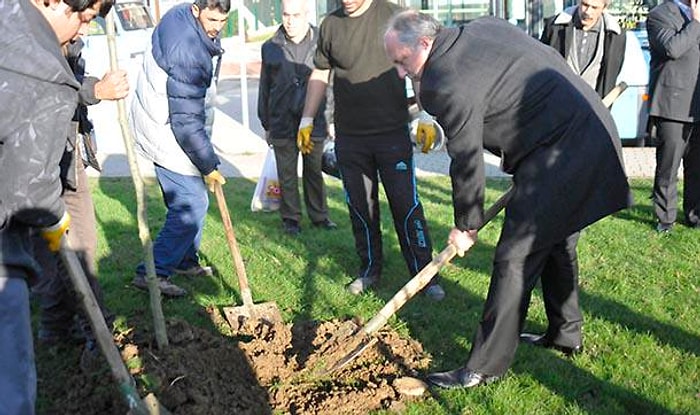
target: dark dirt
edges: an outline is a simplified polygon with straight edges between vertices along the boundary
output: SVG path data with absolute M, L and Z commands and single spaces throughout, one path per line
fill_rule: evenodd
M 164 350 L 157 349 L 153 334 L 142 328 L 150 326 L 135 321 L 129 332 L 116 335 L 115 340 L 136 381 L 141 397 L 152 391 L 163 406 L 175 414 L 364 414 L 381 408 L 400 413 L 409 400 L 423 398 L 401 395 L 393 385 L 394 380 L 406 376 L 414 376 L 429 365 L 430 359 L 418 342 L 400 336 L 392 330 L 383 330 L 376 334 L 377 342 L 349 364 L 331 374 L 322 375 L 323 370 L 351 350 L 354 337 L 348 337 L 359 327 L 353 321 L 303 322 L 292 324 L 267 324 L 251 320 L 225 335 L 177 320 L 168 320 L 167 327 L 170 345 Z M 125 414 L 127 410 L 103 358 L 98 357 L 98 367 L 85 375 L 80 368 L 80 347 L 59 350 L 39 347 L 37 364 L 41 399 L 38 412 L 44 414 Z M 208 313 L 216 326 L 225 324 L 218 310 L 209 309 Z

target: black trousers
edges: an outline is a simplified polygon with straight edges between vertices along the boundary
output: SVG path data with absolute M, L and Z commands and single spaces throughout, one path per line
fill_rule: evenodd
M 42 268 L 42 275 L 32 289 L 40 297 L 40 337 L 68 333 L 76 321 L 88 341 L 95 341 L 92 330 L 76 296 L 73 285 L 59 256 L 49 251 L 46 242 L 37 234 L 33 238 L 35 258 Z M 98 280 L 96 271 L 97 239 L 97 222 L 87 174 L 79 155 L 75 154 L 77 158 L 75 173 L 76 190 L 65 189 L 61 196 L 71 217 L 71 224 L 68 236 L 71 246 L 77 253 L 90 286 L 96 298 L 107 324 L 111 328 L 115 316 L 105 305 L 101 286 Z
M 281 202 L 279 211 L 282 219 L 289 219 L 299 222 L 302 216 L 297 171 L 299 151 L 296 144 L 296 139 L 290 138 L 286 139 L 270 139 L 274 149 L 278 177 L 281 189 Z M 323 149 L 323 139 L 314 137 L 314 147 L 311 153 L 302 156 L 302 184 L 306 209 L 311 222 L 319 222 L 328 218 L 328 213 L 325 187 L 321 164 Z
M 673 224 L 677 218 L 678 190 L 677 192 L 678 172 L 681 161 L 683 161 L 683 176 L 684 180 L 683 199 L 683 207 L 686 223 L 691 226 L 700 226 L 700 125 L 691 123 L 685 123 L 656 117 L 655 121 L 657 132 L 656 163 L 653 192 L 653 200 L 655 213 L 659 222 Z
M 513 359 L 526 318 L 532 292 L 539 278 L 541 279 L 544 301 L 548 322 L 547 337 L 555 344 L 567 347 L 574 347 L 581 344 L 582 315 L 579 308 L 577 246 L 580 233 L 577 232 L 550 247 L 533 252 L 524 257 L 518 257 L 505 259 L 495 258 L 493 272 L 482 318 L 474 338 L 471 352 L 466 367 L 488 375 L 501 376 L 507 371 Z
M 355 240 L 356 251 L 361 261 L 360 271 L 357 276 L 377 279 L 381 276 L 383 258 L 378 191 L 379 179 L 381 179 L 389 204 L 402 253 L 411 276 L 415 275 L 419 270 L 432 260 L 432 244 L 422 205 L 418 197 L 412 147 L 407 129 L 403 128 L 392 132 L 379 135 L 351 136 L 338 133 L 336 137 L 336 153 L 346 195 L 346 199 Z

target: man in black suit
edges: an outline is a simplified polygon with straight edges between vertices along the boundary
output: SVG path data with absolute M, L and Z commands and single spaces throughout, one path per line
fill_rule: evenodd
M 700 10 L 696 0 L 669 0 L 652 9 L 647 18 L 647 28 L 651 55 L 650 68 L 650 123 L 655 127 L 657 144 L 656 153 L 656 166 L 653 193 L 654 210 L 658 220 L 657 231 L 663 233 L 670 231 L 677 217 L 677 193 L 678 171 L 682 159 L 684 168 L 683 209 L 687 225 L 696 228 L 700 227 L 700 87 L 698 76 L 700 69 Z
M 466 365 L 452 371 L 428 375 L 428 380 L 439 387 L 472 387 L 497 379 L 508 370 L 520 339 L 538 346 L 557 349 L 569 355 L 582 351 L 582 317 L 578 302 L 578 270 L 576 248 L 580 230 L 592 223 L 630 205 L 629 189 L 624 170 L 619 140 L 612 118 L 600 99 L 555 51 L 502 20 L 486 17 L 457 28 L 444 28 L 432 17 L 408 10 L 394 17 L 385 35 L 385 49 L 400 74 L 421 81 L 417 93 L 424 109 L 436 117 L 448 137 L 455 225 L 447 239 L 461 255 L 476 242 L 478 228 L 483 223 L 484 179 L 483 148 L 501 156 L 503 170 L 513 175 L 514 191 L 506 207 L 505 221 L 495 254 L 492 277 L 481 321 Z M 545 335 L 521 334 L 531 295 L 539 276 L 541 280 L 549 326 Z

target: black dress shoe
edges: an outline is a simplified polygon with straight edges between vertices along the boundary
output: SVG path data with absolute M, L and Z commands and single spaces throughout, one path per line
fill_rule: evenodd
M 583 346 L 579 345 L 572 347 L 558 345 L 551 342 L 545 335 L 541 335 L 530 333 L 520 333 L 520 342 L 527 343 L 536 346 L 546 348 L 553 349 L 558 351 L 569 357 L 579 354 L 583 352 Z
M 323 228 L 327 230 L 332 230 L 337 228 L 337 224 L 331 221 L 331 220 L 327 218 L 321 221 L 313 222 L 313 226 Z
M 301 229 L 298 222 L 290 219 L 284 219 L 283 222 L 284 232 L 292 236 L 297 236 L 301 233 Z
M 695 222 L 688 220 L 687 219 L 685 223 L 687 227 L 694 229 L 700 229 L 700 222 Z
M 499 378 L 495 376 L 491 376 L 476 372 L 463 367 L 451 371 L 443 372 L 438 372 L 429 374 L 426 379 L 432 385 L 444 388 L 469 388 L 478 386 L 484 384 L 491 383 Z

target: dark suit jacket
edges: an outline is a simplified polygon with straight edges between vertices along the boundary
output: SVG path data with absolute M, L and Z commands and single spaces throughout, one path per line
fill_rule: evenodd
M 497 250 L 499 258 L 521 256 L 560 241 L 570 234 L 611 213 L 628 206 L 628 185 L 624 171 L 619 139 L 610 113 L 593 90 L 569 68 L 563 58 L 554 50 L 530 37 L 516 27 L 502 20 L 487 17 L 478 19 L 458 28 L 443 28 L 435 39 L 420 80 L 420 99 L 425 109 L 436 117 L 448 136 L 447 148 L 451 158 L 450 173 L 452 181 L 455 224 L 458 229 L 476 229 L 483 221 L 484 180 L 483 147 L 502 157 L 504 171 L 512 173 L 516 191 L 506 209 L 506 219 Z
M 650 68 L 650 116 L 670 119 L 685 122 L 700 122 L 700 85 L 699 81 L 700 63 L 700 22 L 686 18 L 678 6 L 671 1 L 667 1 L 651 10 L 647 19 L 647 28 L 651 55 Z
M 601 98 L 613 89 L 623 64 L 626 44 L 626 35 L 617 22 L 611 15 L 603 14 L 605 29 L 603 51 L 603 57 L 600 70 L 595 89 Z M 565 59 L 569 52 L 574 30 L 573 16 L 578 6 L 576 6 L 545 20 L 545 26 L 540 40 L 556 49 Z

